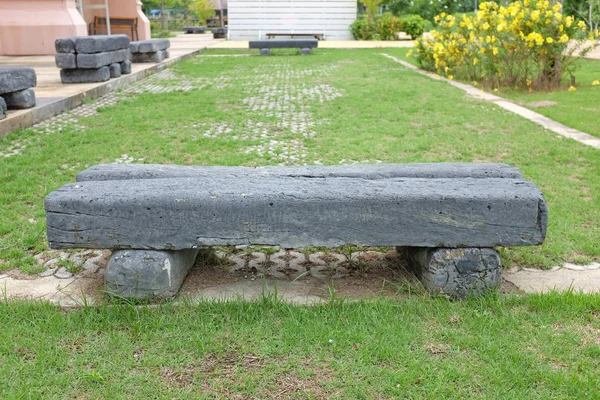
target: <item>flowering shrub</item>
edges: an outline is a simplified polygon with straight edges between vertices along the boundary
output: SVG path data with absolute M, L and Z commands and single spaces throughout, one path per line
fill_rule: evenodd
M 398 40 L 398 33 L 403 32 L 407 33 L 414 39 L 420 36 L 423 32 L 425 28 L 425 21 L 420 17 L 416 15 L 410 15 L 399 17 L 394 16 L 390 13 L 384 13 L 383 15 L 372 18 L 358 19 L 351 26 L 351 31 L 355 39 L 360 40 Z
M 417 59 L 421 67 L 447 77 L 469 81 L 489 87 L 496 88 L 502 86 L 535 89 L 555 89 L 563 86 L 563 79 L 569 78 L 568 85 L 575 85 L 573 73 L 575 65 L 573 55 L 577 54 L 583 56 L 599 44 L 592 42 L 586 42 L 582 39 L 594 40 L 599 32 L 587 32 L 585 23 L 575 21 L 571 16 L 563 17 L 560 3 L 552 4 L 547 0 L 532 2 L 528 0 L 518 0 L 505 7 L 492 2 L 480 3 L 480 9 L 475 16 L 464 15 L 459 18 L 443 13 L 435 17 L 438 29 L 431 31 L 431 37 L 416 41 Z

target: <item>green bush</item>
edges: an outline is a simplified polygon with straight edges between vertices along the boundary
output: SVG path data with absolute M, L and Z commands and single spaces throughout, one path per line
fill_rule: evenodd
M 402 27 L 402 31 L 406 32 L 413 40 L 421 36 L 425 30 L 425 20 L 418 15 L 407 15 L 401 17 Z
M 356 40 L 398 40 L 398 33 L 405 32 L 414 39 L 420 36 L 425 31 L 425 20 L 417 15 L 410 15 L 397 17 L 390 13 L 385 13 L 374 18 L 372 22 L 368 19 L 357 19 L 351 26 L 351 32 Z

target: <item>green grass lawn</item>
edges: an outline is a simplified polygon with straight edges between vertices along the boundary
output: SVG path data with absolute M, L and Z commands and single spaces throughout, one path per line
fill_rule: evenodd
M 600 296 L 552 295 L 488 297 L 460 303 L 420 295 L 411 295 L 396 301 L 385 300 L 350 303 L 337 300 L 325 305 L 312 307 L 290 306 L 268 297 L 254 303 L 243 302 L 151 307 L 107 306 L 63 312 L 49 305 L 25 303 L 0 303 L 0 397 L 8 399 L 127 399 L 150 398 L 180 399 L 283 398 L 314 399 L 470 398 L 551 399 L 598 399 L 600 383 Z
M 600 114 L 600 85 L 592 86 L 593 81 L 600 80 L 600 60 L 589 60 L 581 59 L 576 62 L 577 68 L 575 73 L 576 79 L 576 91 L 570 93 L 567 89 L 553 92 L 538 92 L 530 93 L 508 89 L 502 89 L 496 94 L 514 101 L 530 109 L 568 126 L 600 138 L 600 123 L 597 118 Z M 406 57 L 407 49 L 390 49 L 389 53 L 399 57 L 417 66 L 418 64 L 414 55 Z M 556 104 L 540 106 L 539 102 L 552 102 Z
M 546 131 L 535 124 L 486 103 L 466 97 L 460 90 L 409 71 L 381 55 L 382 50 L 321 50 L 310 57 L 290 56 L 257 57 L 208 57 L 218 53 L 210 52 L 177 65 L 169 79 L 154 82 L 154 86 L 166 88 L 183 83 L 197 86 L 197 91 L 141 94 L 102 109 L 98 115 L 81 119 L 77 124 L 86 127 L 82 132 L 73 124 L 60 132 L 43 134 L 28 130 L 20 130 L 0 139 L 0 152 L 7 152 L 9 148 L 23 146 L 20 155 L 0 159 L 0 270 L 18 268 L 31 274 L 40 271 L 31 255 L 46 249 L 43 200 L 48 193 L 75 178 L 76 173 L 90 166 L 131 157 L 135 162 L 216 165 L 335 164 L 357 162 L 405 163 L 454 161 L 473 162 L 504 162 L 520 168 L 527 179 L 533 180 L 545 194 L 549 209 L 548 238 L 542 247 L 504 249 L 502 255 L 505 264 L 517 263 L 524 266 L 549 267 L 566 261 L 585 262 L 600 260 L 600 151 Z M 591 123 L 598 118 L 587 112 L 584 117 Z M 388 49 L 392 55 L 404 50 Z

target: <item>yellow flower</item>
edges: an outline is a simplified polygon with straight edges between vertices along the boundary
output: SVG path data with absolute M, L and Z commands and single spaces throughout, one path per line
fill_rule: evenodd
M 406 54 L 407 57 L 411 56 L 413 52 L 413 51 L 411 48 Z
M 478 58 L 474 58 L 473 61 L 473 65 L 477 65 L 479 61 L 479 60 Z
M 584 29 L 586 28 L 586 26 L 585 22 L 581 21 L 579 21 L 577 25 L 579 28 Z
M 484 30 L 488 30 L 490 27 L 489 23 L 485 22 L 487 23 L 484 23 L 482 27 Z
M 453 75 L 448 75 L 448 79 L 451 80 L 455 79 L 454 78 Z
M 526 85 L 529 86 L 531 86 L 531 82 L 532 84 L 531 80 L 527 79 L 526 81 Z
M 473 81 L 472 84 L 474 86 L 478 86 L 478 82 L 477 81 Z
M 549 37 L 547 37 L 546 40 L 546 42 L 550 44 L 553 43 L 553 38 Z
M 591 85 L 593 86 L 597 86 L 600 85 L 600 81 L 598 80 L 594 80 Z
M 574 86 L 570 86 L 568 90 L 569 92 L 573 92 L 577 90 L 576 89 Z
M 493 91 L 493 92 L 497 93 L 498 92 L 498 88 L 494 88 Z
M 493 47 L 492 50 L 493 55 L 498 55 L 499 50 L 498 49 L 497 47 Z
M 569 41 L 569 39 L 568 35 L 564 34 L 560 37 L 560 42 L 563 43 L 565 43 Z

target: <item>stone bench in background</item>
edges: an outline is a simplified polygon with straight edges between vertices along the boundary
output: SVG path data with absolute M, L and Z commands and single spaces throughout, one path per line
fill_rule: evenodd
M 270 49 L 287 49 L 294 48 L 301 49 L 301 53 L 304 55 L 309 55 L 312 53 L 312 49 L 318 47 L 318 39 L 271 39 L 267 40 L 253 40 L 249 41 L 249 49 L 260 49 L 260 55 L 266 56 L 270 55 Z
M 36 105 L 36 100 L 34 91 L 32 88 L 36 86 L 37 82 L 37 78 L 34 69 L 30 68 L 16 67 L 9 67 L 5 68 L 0 68 L 0 120 L 5 118 L 7 110 L 14 109 L 22 109 L 31 108 Z
M 204 26 L 187 26 L 189 27 L 184 27 L 183 30 L 185 34 L 201 34 L 205 33 L 206 29 L 206 27 Z
M 55 41 L 56 54 L 55 59 L 57 67 L 61 68 L 61 82 L 66 83 L 84 83 L 103 82 L 131 72 L 130 52 L 129 48 L 130 42 L 128 35 L 99 35 L 97 36 L 87 36 L 60 38 Z
M 193 167 L 166 165 L 100 165 L 79 173 L 76 184 L 68 184 L 48 195 L 45 202 L 48 241 L 51 248 L 91 248 L 116 250 L 110 260 L 105 277 L 108 292 L 125 297 L 148 298 L 174 295 L 193 264 L 200 248 L 207 246 L 252 245 L 270 245 L 284 248 L 333 247 L 348 245 L 397 247 L 406 254 L 409 266 L 430 290 L 458 297 L 482 293 L 501 284 L 501 263 L 494 246 L 524 246 L 542 244 L 546 234 L 547 212 L 544 197 L 534 184 L 523 179 L 519 170 L 503 164 L 442 164 L 370 165 L 331 167 Z
M 154 39 L 150 40 L 130 42 L 131 61 L 134 63 L 157 63 L 162 61 L 170 56 L 169 54 L 170 42 L 168 39 Z

